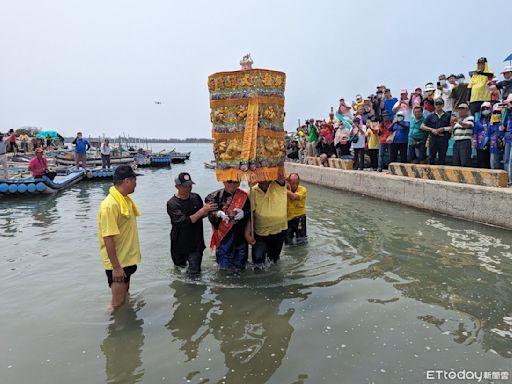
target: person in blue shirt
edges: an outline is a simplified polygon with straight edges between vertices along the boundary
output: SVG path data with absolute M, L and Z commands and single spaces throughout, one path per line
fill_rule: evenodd
M 400 161 L 403 163 L 407 163 L 407 152 L 409 129 L 409 122 L 404 121 L 404 114 L 402 111 L 398 111 L 396 115 L 390 128 L 391 131 L 394 132 L 394 137 L 392 142 L 390 146 L 390 162 L 396 162 L 398 158 L 398 153 L 400 153 Z
M 381 109 L 386 111 L 389 112 L 391 118 L 394 118 L 395 114 L 395 112 L 393 112 L 393 109 L 394 105 L 398 102 L 398 98 L 392 97 L 390 89 L 385 89 L 384 96 L 381 102 Z
M 82 138 L 82 133 L 78 132 L 76 137 L 75 138 L 72 143 L 75 145 L 75 158 L 76 166 L 78 169 L 81 165 L 84 169 L 85 168 L 87 159 L 87 152 L 90 148 L 90 144 L 87 140 Z
M 478 118 L 475 122 L 474 129 L 474 134 L 476 137 L 477 163 L 479 168 L 490 168 L 489 136 L 490 119 L 491 111 L 491 106 L 490 102 L 485 102 L 481 104 L 480 112 Z
M 504 102 L 506 108 L 503 121 L 504 137 L 505 145 L 504 164 L 504 168 L 508 173 L 508 184 L 512 186 L 512 93 Z
M 502 169 L 501 165 L 501 161 L 503 156 L 504 144 L 504 131 L 502 127 L 501 112 L 500 106 L 497 103 L 493 108 L 489 131 L 489 141 L 490 159 L 490 163 L 491 169 Z

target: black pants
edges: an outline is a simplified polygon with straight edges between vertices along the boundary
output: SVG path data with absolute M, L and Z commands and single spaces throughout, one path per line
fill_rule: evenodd
M 403 163 L 407 163 L 407 143 L 392 143 L 390 146 L 390 162 L 397 162 L 398 157 L 398 153 L 400 153 L 400 162 Z
M 369 157 L 370 155 L 371 168 L 375 170 L 376 169 L 378 168 L 378 149 L 369 149 L 368 151 Z
M 199 274 L 201 271 L 201 265 L 203 253 L 202 251 L 196 251 L 188 253 L 174 252 L 171 251 L 171 255 L 174 265 L 180 267 L 184 267 L 188 264 L 188 273 L 192 275 L 195 274 Z
M 102 163 L 102 168 L 110 168 L 111 164 L 110 163 L 110 155 L 103 155 L 102 153 L 101 157 Z
M 448 147 L 448 140 L 449 140 L 447 136 L 439 136 L 431 135 L 429 139 L 430 144 L 429 149 L 429 164 L 445 165 L 446 159 L 446 155 Z
M 478 168 L 485 168 L 490 169 L 490 153 L 488 149 L 484 150 L 480 149 L 477 149 L 477 164 Z
M 453 166 L 471 167 L 472 140 L 471 139 L 466 139 L 462 140 L 458 140 L 454 142 L 453 149 Z
M 365 149 L 363 148 L 356 148 L 355 150 L 354 148 L 354 153 L 355 157 L 354 162 L 354 169 L 356 170 L 358 169 L 363 170 L 364 168 L 364 153 Z
M 294 237 L 296 240 L 296 245 L 302 245 L 307 243 L 306 217 L 307 216 L 303 215 L 294 218 L 288 221 L 288 230 L 286 231 L 286 235 L 284 241 L 286 245 L 292 245 Z
M 269 260 L 275 262 L 279 259 L 280 255 L 283 245 L 285 235 L 285 231 L 276 234 L 265 236 L 260 236 L 255 234 L 256 245 L 255 243 L 252 249 L 252 259 L 254 264 L 261 264 L 265 262 L 265 258 L 268 257 Z

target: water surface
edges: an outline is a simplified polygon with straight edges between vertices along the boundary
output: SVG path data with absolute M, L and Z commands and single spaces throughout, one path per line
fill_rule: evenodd
M 218 273 L 213 257 L 205 251 L 202 279 L 191 281 L 173 269 L 169 253 L 169 220 L 164 205 L 173 192 L 171 180 L 182 170 L 188 170 L 197 183 L 194 190 L 203 196 L 219 187 L 212 171 L 203 168 L 203 162 L 211 159 L 210 145 L 177 145 L 178 150 L 193 150 L 191 162 L 168 169 L 144 170 L 134 197 L 143 215 L 138 219 L 143 260 L 132 280 L 129 303 L 112 316 L 107 311 L 110 294 L 99 258 L 96 234 L 96 212 L 110 185 L 104 182 L 82 182 L 57 195 L 0 199 L 0 267 L 2 321 L 0 325 L 0 383 L 294 383 L 416 383 L 424 381 L 426 369 L 493 371 L 512 370 L 512 232 L 467 222 L 365 197 L 308 185 L 308 227 L 310 243 L 307 247 L 285 249 L 279 264 L 260 274 L 249 270 L 237 276 Z M 211 231 L 206 224 L 207 240 Z

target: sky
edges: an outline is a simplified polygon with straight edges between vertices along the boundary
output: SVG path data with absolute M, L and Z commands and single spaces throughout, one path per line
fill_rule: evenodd
M 385 83 L 397 96 L 401 88 L 411 89 L 437 79 L 438 74 L 467 73 L 475 67 L 477 58 L 486 56 L 490 67 L 500 79 L 505 59 L 512 51 L 509 41 L 510 27 L 499 14 L 511 11 L 508 1 L 446 1 L 431 0 L 427 3 L 409 0 L 366 1 L 290 0 L 229 1 L 225 0 L 178 1 L 170 0 L 1 0 L 0 9 L 0 133 L 27 125 L 56 130 L 65 136 L 71 136 L 81 130 L 85 136 L 120 136 L 163 138 L 211 137 L 207 75 L 220 71 L 237 70 L 242 56 L 251 52 L 255 67 L 279 70 L 287 73 L 285 130 L 291 131 L 297 127 L 298 119 L 326 117 L 332 105 L 336 109 L 340 95 L 352 101 L 358 93 L 366 96 L 374 92 L 376 84 Z M 491 17 L 493 8 L 499 12 Z

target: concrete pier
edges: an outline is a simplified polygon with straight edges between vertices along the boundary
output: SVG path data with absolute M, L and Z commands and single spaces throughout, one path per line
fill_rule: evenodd
M 464 184 L 433 180 L 411 178 L 376 172 L 347 170 L 294 163 L 286 163 L 286 173 L 298 173 L 303 181 L 336 189 L 352 192 L 435 212 L 463 219 L 512 229 L 512 188 L 503 188 Z

